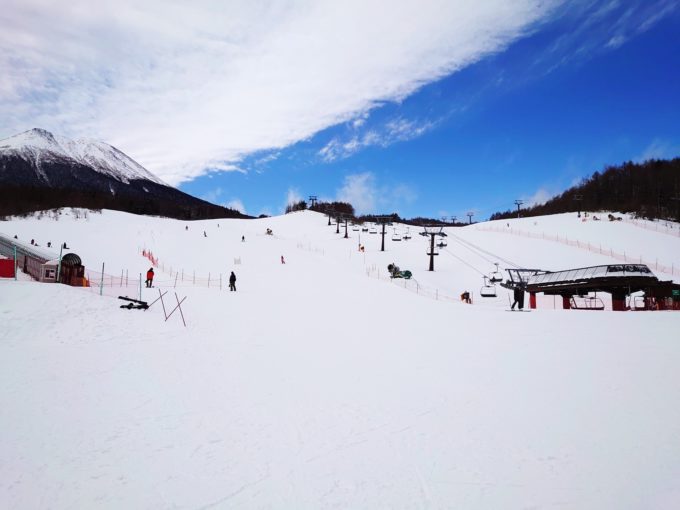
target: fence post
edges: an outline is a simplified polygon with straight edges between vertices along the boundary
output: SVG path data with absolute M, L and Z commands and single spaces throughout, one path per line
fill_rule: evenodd
M 176 285 L 178 276 L 178 272 L 176 272 L 174 284 L 174 288 L 176 288 Z
M 125 273 L 125 277 L 126 285 L 126 289 L 128 286 L 128 271 L 126 268 Z
M 141 276 L 142 278 L 142 273 L 139 273 L 139 299 L 141 302 L 142 296 L 142 283 Z
M 193 270 L 193 285 L 195 285 L 195 270 Z
M 209 271 L 208 284 L 208 289 L 210 286 L 211 273 Z
M 121 276 L 120 283 L 120 287 L 122 287 L 123 275 L 123 271 L 121 268 Z
M 100 283 L 100 296 L 103 295 L 103 289 L 104 271 L 104 263 L 102 263 L 102 273 Z
M 14 274 L 15 282 L 17 279 L 17 250 L 15 245 L 14 247 Z M 57 271 L 57 283 L 59 280 L 59 271 Z

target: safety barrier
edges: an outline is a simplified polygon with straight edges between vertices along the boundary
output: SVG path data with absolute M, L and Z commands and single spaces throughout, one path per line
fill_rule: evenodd
M 653 262 L 645 260 L 642 256 L 631 256 L 625 252 L 621 253 L 617 252 L 610 248 L 604 248 L 600 245 L 594 245 L 589 242 L 571 239 L 566 236 L 547 234 L 545 232 L 539 233 L 526 231 L 514 228 L 484 227 L 479 226 L 475 230 L 509 234 L 534 239 L 546 240 L 578 248 L 609 257 L 622 262 L 644 264 L 655 271 L 674 276 L 680 274 L 680 268 L 676 271 L 673 263 L 670 265 L 659 263 L 658 258 Z

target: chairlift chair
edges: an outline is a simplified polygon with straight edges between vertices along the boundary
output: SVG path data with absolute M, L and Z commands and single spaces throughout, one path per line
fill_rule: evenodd
M 490 273 L 489 277 L 489 281 L 493 283 L 503 282 L 503 277 L 502 273 L 499 269 L 499 263 L 495 263 L 496 269 Z
M 410 228 L 407 228 L 407 230 L 405 234 L 404 234 L 402 238 L 406 241 L 411 239 L 411 237 L 409 233 Z
M 484 283 L 480 291 L 480 297 L 497 297 L 496 286 L 490 282 L 488 278 L 485 275 L 483 278 Z
M 372 227 L 369 229 L 369 233 L 372 234 L 377 234 L 377 229 L 376 227 Z
M 440 239 L 436 246 L 440 248 L 443 248 L 447 246 L 448 245 L 446 241 L 444 239 Z
M 400 235 L 400 234 L 397 233 L 396 229 L 394 229 L 394 232 L 392 237 L 392 241 L 399 241 L 399 243 L 402 239 Z
M 578 301 L 576 298 L 578 296 L 572 296 L 570 300 L 571 308 L 578 310 L 604 310 L 605 308 L 603 301 L 599 297 L 595 296 L 590 296 L 578 297 Z

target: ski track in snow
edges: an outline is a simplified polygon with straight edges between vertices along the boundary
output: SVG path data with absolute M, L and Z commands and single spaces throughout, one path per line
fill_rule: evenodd
M 0 233 L 56 246 L 65 241 L 94 275 L 104 262 L 106 275 L 135 277 L 150 267 L 140 250 L 151 250 L 160 262 L 153 289 L 142 289 L 143 298 L 151 302 L 161 290 L 168 291 L 166 304 L 185 296 L 186 329 L 176 313 L 166 322 L 159 302 L 147 311 L 119 309 L 118 293 L 138 294 L 137 286 L 84 289 L 0 279 L 0 410 L 0 504 L 1 508 L 669 508 L 680 508 L 680 422 L 679 313 L 587 312 L 552 310 L 552 298 L 539 298 L 539 309 L 529 314 L 508 314 L 506 290 L 493 299 L 479 299 L 480 274 L 492 271 L 493 254 L 526 266 L 555 270 L 614 262 L 606 256 L 555 243 L 464 227 L 451 232 L 485 252 L 466 248 L 450 235 L 448 247 L 435 259 L 435 273 L 427 272 L 426 241 L 411 227 L 412 240 L 387 244 L 387 253 L 378 252 L 379 236 L 361 233 L 366 254 L 357 252 L 358 233 L 350 230 L 351 240 L 342 239 L 321 215 L 308 212 L 259 220 L 218 220 L 186 222 L 106 211 L 77 219 L 65 213 L 59 220 L 29 218 L 0 222 Z M 571 215 L 510 220 L 511 228 L 571 236 L 680 266 L 680 239 L 625 223 L 581 222 Z M 422 294 L 376 277 L 391 261 L 414 272 Z M 466 288 L 474 293 L 475 305 L 464 305 L 456 297 Z M 233 269 L 237 276 L 237 293 L 228 292 L 226 278 Z M 175 290 L 169 267 L 187 277 Z M 209 272 L 214 283 L 221 272 L 224 288 L 206 285 Z M 202 285 L 190 284 L 194 270 Z M 424 292 L 438 289 L 440 300 Z

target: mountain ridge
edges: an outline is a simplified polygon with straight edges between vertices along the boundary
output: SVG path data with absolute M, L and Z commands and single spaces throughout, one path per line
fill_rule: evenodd
M 0 215 L 21 214 L 38 210 L 60 207 L 83 207 L 97 209 L 107 208 L 139 214 L 165 216 L 184 220 L 234 217 L 249 218 L 240 212 L 191 196 L 170 186 L 118 149 L 106 143 L 87 139 L 72 140 L 39 128 L 34 128 L 0 141 Z

